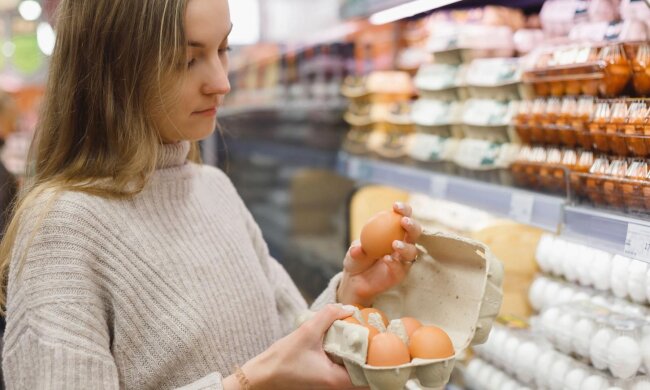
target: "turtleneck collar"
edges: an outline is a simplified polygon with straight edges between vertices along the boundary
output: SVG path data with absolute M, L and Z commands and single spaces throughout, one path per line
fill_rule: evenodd
M 162 144 L 156 167 L 159 169 L 164 169 L 184 165 L 187 160 L 191 146 L 189 141 L 182 141 L 172 144 Z

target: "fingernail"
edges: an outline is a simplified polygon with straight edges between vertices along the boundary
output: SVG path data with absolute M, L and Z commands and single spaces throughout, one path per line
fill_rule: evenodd
M 404 221 L 407 225 L 412 226 L 413 224 L 413 223 L 412 219 L 408 217 L 404 217 Z
M 400 210 L 403 210 L 405 207 L 404 203 L 402 202 L 395 202 L 395 207 Z
M 396 240 L 393 243 L 393 248 L 397 250 L 400 250 L 405 248 L 405 244 L 402 241 Z

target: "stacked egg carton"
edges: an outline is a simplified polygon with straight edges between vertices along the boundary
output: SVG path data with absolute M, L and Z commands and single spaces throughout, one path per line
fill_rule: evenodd
M 445 171 L 490 181 L 502 182 L 505 178 L 493 172 L 508 167 L 518 153 L 518 146 L 507 144 L 510 140 L 509 121 L 516 107 L 510 102 L 521 98 L 519 66 L 519 59 L 513 58 L 514 48 L 511 28 L 504 26 L 467 25 L 462 26 L 442 23 L 433 23 L 428 45 L 429 51 L 433 53 L 434 63 L 422 65 L 415 76 L 414 83 L 420 97 L 412 106 L 412 118 L 416 132 L 408 137 L 408 154 L 411 159 L 426 166 L 435 165 Z M 484 41 L 481 36 L 491 36 L 496 38 Z
M 467 365 L 466 376 L 469 384 L 473 390 L 487 390 L 508 388 L 519 389 L 529 388 L 534 389 L 599 390 L 622 389 L 639 390 L 648 389 L 650 385 L 650 378 L 645 375 L 632 376 L 625 380 L 613 377 L 608 372 L 599 370 L 580 360 L 556 350 L 533 324 L 532 330 L 515 329 L 503 326 L 495 326 L 486 343 L 474 348 L 478 356 Z

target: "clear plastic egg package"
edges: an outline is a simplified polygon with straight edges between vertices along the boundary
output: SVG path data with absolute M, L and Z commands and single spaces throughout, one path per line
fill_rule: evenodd
M 616 388 L 628 390 L 644 390 L 650 387 L 650 378 L 645 375 L 633 376 L 627 379 L 618 379 L 606 371 L 599 370 L 580 360 L 556 350 L 537 330 L 533 323 L 533 329 L 521 330 L 496 325 L 484 345 L 474 348 L 478 357 L 470 362 L 466 370 L 466 377 L 474 390 L 526 389 L 605 390 Z
M 401 284 L 377 297 L 372 307 L 382 310 L 390 319 L 414 317 L 424 325 L 432 325 L 442 328 L 449 336 L 457 355 L 471 345 L 483 343 L 487 338 L 502 301 L 502 291 L 503 267 L 486 246 L 474 241 L 442 233 L 431 233 L 424 231 L 418 243 L 423 253 L 411 269 L 407 277 Z M 332 360 L 345 366 L 355 386 L 368 386 L 373 390 L 390 390 L 401 389 L 409 379 L 417 378 L 422 385 L 428 387 L 439 387 L 448 382 L 455 363 L 455 356 L 443 359 L 432 360 L 415 358 L 409 363 L 393 367 L 377 367 L 366 364 L 368 348 L 368 328 L 342 321 L 335 321 L 325 337 L 324 348 Z M 408 338 L 400 320 L 393 320 L 385 331 L 396 334 L 405 342 Z M 384 331 L 380 318 L 371 313 L 368 321 L 373 322 Z
M 561 277 L 570 282 L 593 288 L 599 291 L 610 291 L 619 298 L 627 298 L 632 301 L 641 304 L 650 303 L 650 264 L 637 260 L 618 255 L 613 255 L 603 251 L 567 241 L 552 235 L 547 234 L 542 236 L 537 248 L 536 259 L 541 270 L 548 274 Z
M 573 354 L 591 362 L 594 367 L 600 370 L 609 370 L 616 379 L 630 379 L 641 373 L 650 373 L 650 318 L 647 310 L 619 307 L 618 310 L 588 301 L 583 301 L 548 308 L 540 316 L 539 327 L 545 338 L 555 345 L 558 350 L 566 354 Z

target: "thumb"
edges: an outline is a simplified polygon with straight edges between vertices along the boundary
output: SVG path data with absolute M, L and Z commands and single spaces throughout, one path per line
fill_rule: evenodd
M 337 305 L 330 304 L 316 313 L 316 314 L 312 319 L 307 322 L 312 329 L 320 335 L 324 335 L 331 326 L 334 321 L 346 318 L 352 315 L 352 311 Z

